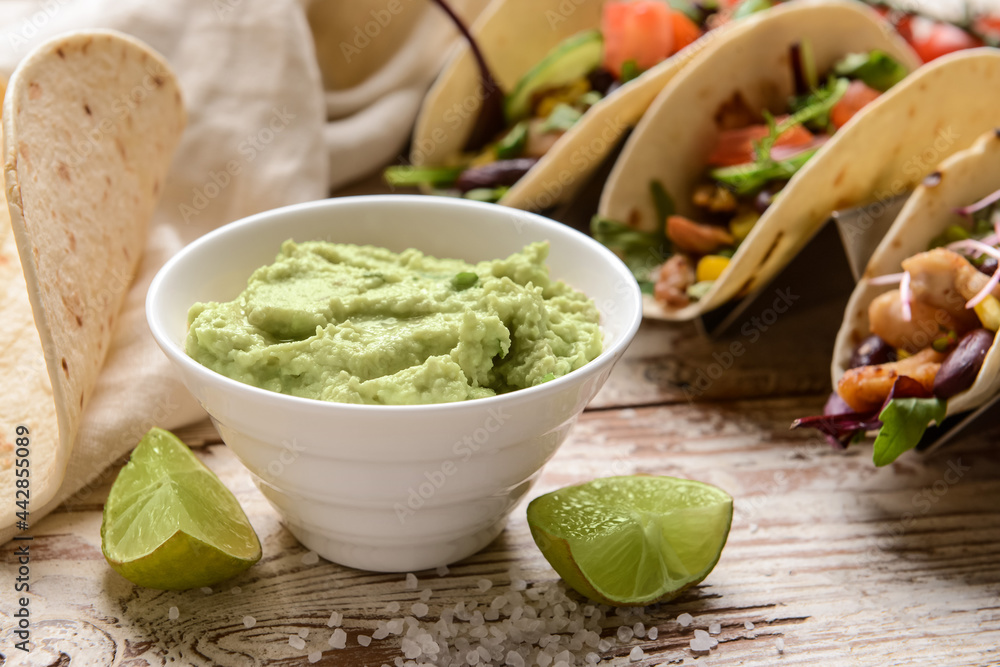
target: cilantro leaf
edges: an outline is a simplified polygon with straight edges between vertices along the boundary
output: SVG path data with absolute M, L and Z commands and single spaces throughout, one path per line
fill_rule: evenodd
M 812 156 L 818 149 L 807 150 L 784 161 L 769 160 L 715 169 L 710 172 L 711 178 L 727 186 L 737 195 L 746 195 L 758 191 L 772 181 L 791 178 Z
M 873 460 L 876 466 L 884 466 L 896 460 L 901 454 L 914 448 L 918 443 L 931 422 L 940 424 L 945 418 L 947 406 L 945 401 L 937 398 L 892 398 L 885 406 L 879 416 L 882 426 L 879 431 L 874 444 Z
M 838 62 L 834 67 L 834 74 L 861 81 L 873 89 L 884 92 L 906 77 L 907 71 L 901 64 L 884 52 L 879 50 L 873 50 L 867 53 L 850 53 Z

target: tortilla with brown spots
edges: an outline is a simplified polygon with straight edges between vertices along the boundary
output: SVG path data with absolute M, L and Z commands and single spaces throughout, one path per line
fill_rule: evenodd
M 0 251 L 0 293 L 3 297 L 4 324 L 0 329 L 6 392 L 0 412 L 0 442 L 11 441 L 19 424 L 30 430 L 31 506 L 41 507 L 53 497 L 61 483 L 83 412 L 108 351 L 119 310 L 142 256 L 147 227 L 186 119 L 177 81 L 164 59 L 137 40 L 108 30 L 71 33 L 48 42 L 29 54 L 13 73 L 3 107 L 4 170 L 11 231 Z M 12 484 L 11 456 L 0 444 L 1 488 Z

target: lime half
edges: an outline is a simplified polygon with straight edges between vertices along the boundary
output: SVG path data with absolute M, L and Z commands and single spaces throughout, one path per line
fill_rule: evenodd
M 103 553 L 112 568 L 134 583 L 149 588 L 177 590 L 209 586 L 241 573 L 261 558 L 261 547 L 256 534 L 235 497 L 207 467 L 175 435 L 154 427 L 145 435 L 116 479 L 104 508 L 101 532 Z
M 606 478 L 543 495 L 529 504 L 527 518 L 534 540 L 546 558 L 567 584 L 588 598 L 617 606 L 637 606 L 670 599 L 703 580 L 715 566 L 728 537 L 732 518 L 732 497 L 720 489 L 704 483 L 670 477 L 633 476 Z

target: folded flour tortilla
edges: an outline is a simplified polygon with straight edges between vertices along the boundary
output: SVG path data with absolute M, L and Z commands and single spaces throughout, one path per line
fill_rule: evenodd
M 73 32 L 44 43 L 26 57 L 11 76 L 3 108 L 3 132 L 5 196 L 0 253 L 0 350 L 0 368 L 6 393 L 0 404 L 0 498 L 15 496 L 14 456 L 18 425 L 29 429 L 30 506 L 41 507 L 53 498 L 63 478 L 82 416 L 107 353 L 119 310 L 142 256 L 147 228 L 186 119 L 177 79 L 163 58 L 136 39 L 111 31 Z M 10 527 L 15 519 L 8 513 L 0 522 L 0 529 Z

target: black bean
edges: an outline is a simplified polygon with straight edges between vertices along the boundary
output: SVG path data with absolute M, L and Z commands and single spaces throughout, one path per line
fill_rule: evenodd
M 998 259 L 991 257 L 987 257 L 977 268 L 983 273 L 987 275 L 992 276 L 998 267 Z
M 862 341 L 855 351 L 850 360 L 849 368 L 855 368 L 864 366 L 877 365 L 893 362 L 897 360 L 897 355 L 896 350 L 878 336 L 873 334 Z
M 984 329 L 977 329 L 966 334 L 944 360 L 935 378 L 933 389 L 934 397 L 947 399 L 971 387 L 979 373 L 986 355 L 994 341 L 994 332 Z
M 617 82 L 614 76 L 611 72 L 599 66 L 588 75 L 588 80 L 592 89 L 606 96 L 612 87 Z
M 494 188 L 502 186 L 513 186 L 537 162 L 537 158 L 515 158 L 517 159 L 501 160 L 480 166 L 469 168 L 462 172 L 455 183 L 455 187 L 463 192 L 478 188 Z

